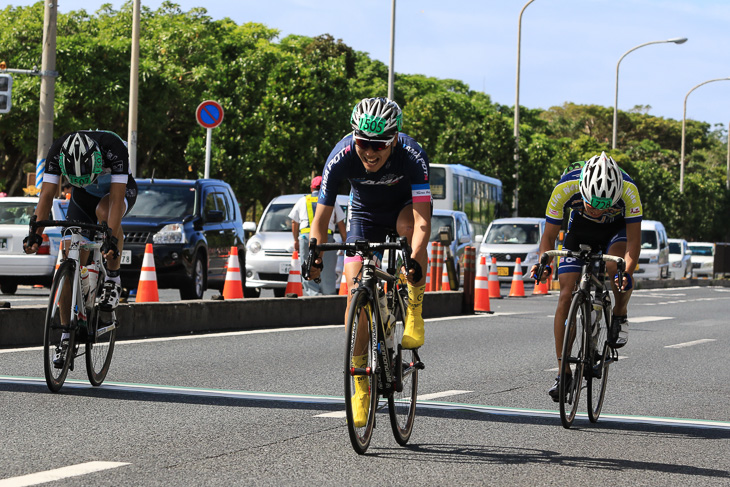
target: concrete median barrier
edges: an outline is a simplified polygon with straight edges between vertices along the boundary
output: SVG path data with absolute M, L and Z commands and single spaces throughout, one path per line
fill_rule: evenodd
M 265 298 L 222 301 L 186 301 L 120 304 L 117 313 L 121 325 L 118 334 L 119 339 L 183 335 L 199 333 L 342 324 L 344 320 L 346 296 L 321 296 L 293 298 Z M 0 348 L 6 348 L 42 345 L 46 306 L 0 309 Z M 462 315 L 463 292 L 459 291 L 429 293 L 424 302 L 423 317 L 428 318 Z

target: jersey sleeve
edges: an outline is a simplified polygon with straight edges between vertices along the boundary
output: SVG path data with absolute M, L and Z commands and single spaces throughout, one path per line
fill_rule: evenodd
M 622 196 L 625 206 L 625 211 L 624 218 L 627 223 L 631 223 L 640 222 L 643 218 L 643 210 L 638 189 L 632 179 L 623 172 L 624 179 L 623 192 Z
M 563 175 L 558 183 L 555 187 L 548 202 L 546 210 L 546 222 L 554 224 L 561 225 L 564 217 L 565 208 L 569 201 L 579 190 L 579 182 L 576 175 L 580 172 L 574 170 L 567 174 Z
M 427 154 L 417 142 L 411 138 L 402 141 L 403 146 L 408 152 L 410 160 L 410 168 L 409 175 L 410 179 L 412 200 L 414 203 L 423 202 L 431 202 L 430 179 L 430 164 Z
M 353 149 L 352 136 L 347 136 L 340 141 L 334 148 L 328 157 L 322 175 L 322 180 L 319 194 L 318 203 L 328 206 L 335 206 L 337 195 L 337 191 L 340 185 L 347 177 L 347 167 L 353 157 L 357 157 Z
M 110 169 L 112 183 L 122 183 L 126 184 L 130 173 L 128 148 L 124 140 L 115 133 L 107 131 L 99 131 L 98 142 L 102 152 L 104 166 Z

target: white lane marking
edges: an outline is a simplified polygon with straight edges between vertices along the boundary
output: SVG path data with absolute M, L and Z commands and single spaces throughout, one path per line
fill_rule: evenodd
M 418 396 L 418 401 L 424 401 L 431 400 L 439 398 L 448 397 L 455 395 L 463 394 L 472 392 L 474 391 L 460 390 L 450 390 L 446 391 L 422 395 Z M 346 411 L 333 411 L 335 412 L 330 412 L 316 415 L 313 417 L 336 418 L 346 418 Z
M 699 339 L 701 340 L 696 340 L 688 342 L 680 343 L 678 344 L 665 346 L 664 348 L 683 348 L 692 346 L 705 343 L 714 342 L 718 340 L 714 339 Z
M 149 393 L 172 394 L 201 397 L 225 397 L 246 400 L 263 400 L 275 402 L 289 402 L 315 404 L 344 404 L 344 397 L 276 393 L 271 393 L 177 387 L 156 385 L 130 384 L 105 382 L 101 387 L 95 388 L 84 381 L 76 380 L 67 380 L 63 388 L 106 390 L 136 391 Z M 467 410 L 493 415 L 559 418 L 559 412 L 552 410 L 522 409 L 483 405 L 430 401 L 423 401 L 418 404 L 418 408 L 457 411 Z M 602 414 L 601 421 L 621 423 L 630 422 L 669 426 L 676 426 L 730 430 L 730 421 L 622 415 Z M 0 376 L 0 381 L 6 381 L 10 383 L 33 385 L 42 388 L 46 387 L 45 380 L 41 378 L 31 378 Z M 587 420 L 587 415 L 580 413 L 576 416 Z
M 674 317 L 658 316 L 643 316 L 641 317 L 629 317 L 629 324 L 642 323 L 674 319 Z
M 649 303 L 636 303 L 637 306 L 662 306 L 670 304 L 674 304 L 691 303 L 702 301 L 715 301 L 726 300 L 730 299 L 730 297 L 717 297 L 713 298 L 701 298 L 683 299 L 679 299 L 671 301 L 665 301 Z
M 114 468 L 129 465 L 130 463 L 93 461 L 46 471 L 22 476 L 4 479 L 0 480 L 0 487 L 14 487 L 31 486 L 53 481 L 65 479 Z

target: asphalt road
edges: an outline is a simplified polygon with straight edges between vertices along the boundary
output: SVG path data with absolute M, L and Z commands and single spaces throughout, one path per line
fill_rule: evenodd
M 44 383 L 40 349 L 0 350 L 0 419 L 2 427 L 0 485 L 31 485 L 54 474 L 65 485 L 351 485 L 355 484 L 476 485 L 730 485 L 730 356 L 729 289 L 707 287 L 636 291 L 630 304 L 631 338 L 610 373 L 606 404 L 599 423 L 590 424 L 585 415 L 585 395 L 573 429 L 565 430 L 546 391 L 557 372 L 552 343 L 552 319 L 557 295 L 491 301 L 495 314 L 427 321 L 427 341 L 420 354 L 427 366 L 419 378 L 419 403 L 414 433 L 407 448 L 395 444 L 385 411 L 380 415 L 368 455 L 359 456 L 351 449 L 344 421 L 341 368 L 345 330 L 340 326 L 196 336 L 119 342 L 106 384 L 91 388 L 80 365 L 59 394 L 49 393 Z M 16 477 L 34 475 L 21 484 Z

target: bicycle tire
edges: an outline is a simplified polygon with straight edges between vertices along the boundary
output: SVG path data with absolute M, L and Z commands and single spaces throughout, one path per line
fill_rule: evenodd
M 588 413 L 589 419 L 593 424 L 598 421 L 605 399 L 605 395 L 610 363 L 611 350 L 607 343 L 607 323 L 610 323 L 611 316 L 610 307 L 604 310 L 604 318 L 600 326 L 597 342 L 598 346 L 597 350 L 601 350 L 599 360 L 596 364 L 595 357 L 591 364 L 594 371 L 597 367 L 600 372 L 600 377 L 595 377 L 594 374 L 589 374 L 587 392 Z
M 561 359 L 561 365 L 559 389 L 560 416 L 563 427 L 567 429 L 571 427 L 577 411 L 582 385 L 585 359 L 586 341 L 585 327 L 591 316 L 584 295 L 576 292 L 571 302 L 567 319 Z M 565 367 L 570 367 L 575 366 L 572 371 L 572 380 L 569 385 L 567 378 L 571 376 L 566 372 Z
M 378 326 L 375 308 L 376 304 L 370 297 L 369 292 L 363 288 L 357 290 L 351 299 L 347 315 L 347 338 L 344 368 L 344 388 L 347 423 L 349 436 L 354 450 L 359 454 L 364 454 L 369 446 L 375 424 L 375 416 L 378 397 L 375 355 L 371 333 Z M 367 417 L 365 424 L 359 427 L 355 425 L 353 414 L 353 396 L 356 392 L 355 387 L 355 376 L 352 372 L 353 368 L 353 357 L 356 353 L 355 346 L 357 336 L 363 326 L 367 329 L 367 343 L 366 350 L 367 360 L 366 369 L 370 374 L 357 376 L 365 378 L 369 393 Z
M 60 265 L 53 278 L 44 324 L 44 345 L 43 350 L 45 379 L 48 387 L 52 392 L 58 392 L 64 384 L 66 378 L 74 356 L 76 334 L 73 315 L 70 319 L 71 325 L 64 329 L 60 321 L 61 309 L 61 289 L 68 282 L 72 282 L 75 271 L 75 261 L 64 261 Z M 61 345 L 61 337 L 64 331 L 69 331 L 68 348 L 63 365 L 58 369 L 53 362 L 56 349 Z
M 401 377 L 401 391 L 395 390 L 388 397 L 388 402 L 390 421 L 393 433 L 397 443 L 403 446 L 409 441 L 413 428 L 416 408 L 418 380 L 418 369 L 415 365 L 417 361 L 414 350 L 403 349 L 400 344 L 405 330 L 405 313 L 407 309 L 407 293 L 405 298 L 401 295 L 402 288 L 398 286 L 394 295 L 395 303 L 394 308 L 396 321 L 394 325 L 394 342 L 398 348 L 392 353 L 394 369 L 401 366 L 400 373 L 396 369 L 392 375 Z
M 114 350 L 117 329 L 116 324 L 115 314 L 100 311 L 98 305 L 95 303 L 89 323 L 89 328 L 90 332 L 87 338 L 85 346 L 86 367 L 88 379 L 93 386 L 100 386 L 104 381 L 109 369 Z M 109 316 L 109 321 L 102 321 L 102 317 Z

